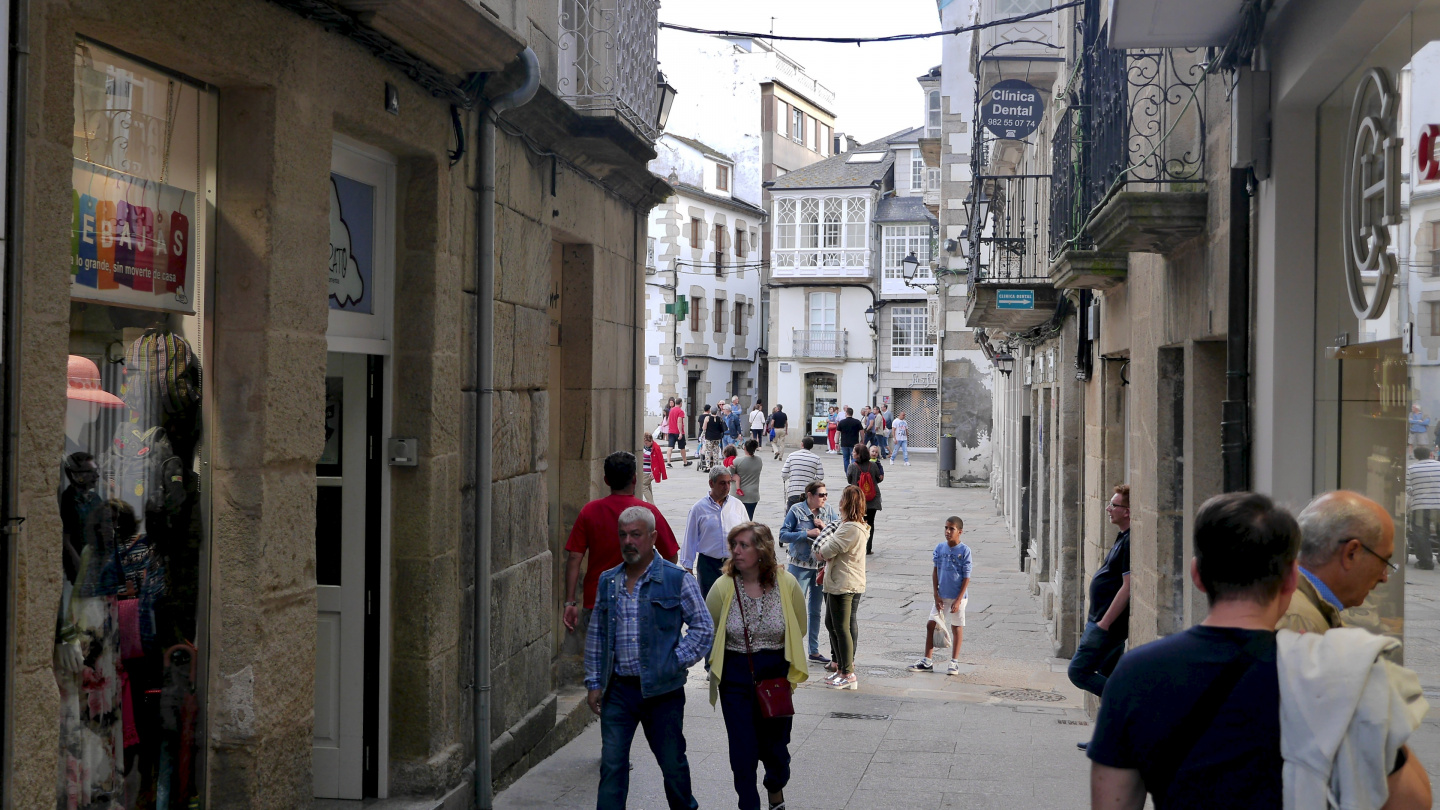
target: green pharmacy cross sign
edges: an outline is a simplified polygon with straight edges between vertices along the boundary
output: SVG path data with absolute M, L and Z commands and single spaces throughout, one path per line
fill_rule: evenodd
M 674 303 L 665 305 L 665 313 L 674 315 L 677 321 L 681 321 L 685 319 L 688 314 L 689 309 L 686 295 L 677 295 Z

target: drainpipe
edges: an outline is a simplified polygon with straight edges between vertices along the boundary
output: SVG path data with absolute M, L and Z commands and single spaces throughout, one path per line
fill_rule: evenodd
M 494 415 L 494 328 L 496 143 L 497 139 L 496 117 L 531 100 L 539 87 L 540 71 L 537 56 L 528 46 L 518 57 L 523 62 L 524 76 L 520 87 L 494 99 L 480 113 L 478 181 L 476 191 L 477 272 L 476 285 L 476 310 L 473 336 L 477 367 L 477 390 L 473 456 L 475 460 L 476 488 L 472 521 L 475 588 L 474 619 L 474 686 L 475 807 L 479 810 L 491 810 L 493 776 L 490 756 L 491 724 L 490 712 L 491 673 L 490 644 L 491 628 L 491 537 L 493 447 L 491 443 Z
M 1250 346 L 1251 202 L 1248 186 L 1250 169 L 1231 169 L 1229 181 L 1229 225 L 1230 229 L 1228 273 L 1226 398 L 1222 403 L 1222 460 L 1223 492 L 1249 490 L 1248 375 Z
M 28 104 L 29 0 L 14 0 L 10 20 L 9 100 L 7 127 L 7 168 L 3 332 L 3 408 L 0 413 L 4 423 L 0 433 L 0 490 L 0 538 L 0 576 L 8 602 L 15 597 L 10 585 L 15 539 L 19 534 L 18 454 L 20 421 L 20 353 L 24 254 L 24 214 L 26 149 L 25 123 Z M 0 762 L 0 804 L 10 807 L 6 786 L 12 785 L 13 719 L 9 716 L 13 692 L 12 631 L 13 604 L 8 604 L 0 629 L 0 664 L 6 667 L 0 678 L 0 736 L 5 754 Z

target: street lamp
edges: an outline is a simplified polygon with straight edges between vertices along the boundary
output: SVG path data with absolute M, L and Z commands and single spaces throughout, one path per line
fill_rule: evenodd
M 877 310 L 873 305 L 865 310 L 864 315 L 867 323 L 873 331 L 875 328 L 876 324 Z
M 913 281 L 918 271 L 919 261 L 913 249 L 901 262 L 903 277 L 908 286 Z
M 996 369 L 1004 375 L 1009 376 L 1012 372 L 1014 368 L 1015 358 L 1007 351 L 995 356 L 993 361 Z
M 664 132 L 670 114 L 677 91 L 673 86 L 669 84 L 663 72 L 657 72 L 657 89 L 658 99 L 656 119 L 656 129 Z

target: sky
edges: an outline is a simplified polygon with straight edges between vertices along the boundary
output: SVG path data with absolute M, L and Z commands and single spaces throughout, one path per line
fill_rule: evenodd
M 921 95 L 916 79 L 941 62 L 941 38 L 906 42 L 857 45 L 793 42 L 777 42 L 777 48 L 805 67 L 808 74 L 836 92 L 837 129 L 865 142 L 923 123 Z M 698 0 L 666 0 L 660 7 L 660 21 L 714 29 L 764 33 L 771 32 L 782 35 L 843 36 L 874 36 L 935 31 L 941 28 L 935 0 L 728 0 L 724 2 L 702 2 Z

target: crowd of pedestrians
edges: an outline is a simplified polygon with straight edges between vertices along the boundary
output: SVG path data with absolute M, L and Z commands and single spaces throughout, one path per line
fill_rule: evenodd
M 1189 576 L 1210 604 L 1201 624 L 1127 651 L 1131 599 L 1130 488 L 1119 483 L 1105 509 L 1117 534 L 1089 583 L 1086 623 L 1067 673 L 1075 685 L 1101 699 L 1092 739 L 1080 745 L 1091 761 L 1091 807 L 1142 809 L 1149 799 L 1155 807 L 1428 808 L 1432 797 L 1428 775 L 1406 743 L 1428 710 L 1416 674 L 1394 663 L 1399 641 L 1343 624 L 1342 611 L 1358 606 L 1395 571 L 1396 526 L 1383 506 L 1355 492 L 1321 494 L 1295 517 L 1260 493 L 1231 493 L 1208 500 L 1196 513 Z M 563 624 L 572 634 L 584 627 L 585 680 L 590 708 L 602 718 L 599 808 L 625 808 L 632 739 L 641 727 L 661 769 L 669 808 L 695 808 L 683 731 L 684 685 L 689 667 L 704 661 L 712 703 L 722 712 L 734 785 L 741 810 L 761 809 L 758 774 L 770 809 L 784 808 L 791 767 L 792 693 L 815 663 L 827 670 L 824 687 L 858 690 L 859 613 L 884 478 L 881 437 L 867 434 L 886 423 L 885 409 L 835 419 L 833 434 L 845 458 L 845 485 L 834 505 L 812 437 L 805 436 L 781 468 L 786 508 L 777 534 L 753 517 L 761 497 L 760 438 L 725 446 L 738 402 L 714 407 L 728 466 L 706 457 L 708 493 L 691 507 L 679 542 L 656 507 L 634 495 L 664 475 L 665 461 L 654 435 L 643 436 L 641 459 L 623 451 L 606 458 L 603 474 L 612 493 L 583 507 L 568 539 Z M 958 674 L 974 559 L 959 516 L 951 516 L 931 556 L 931 602 L 922 656 L 909 670 L 935 673 L 939 653 L 950 650 L 949 675 Z M 757 408 L 767 436 L 779 411 Z M 1416 464 L 1429 462 L 1428 446 L 1415 447 Z M 829 639 L 829 656 L 819 648 L 822 624 Z

